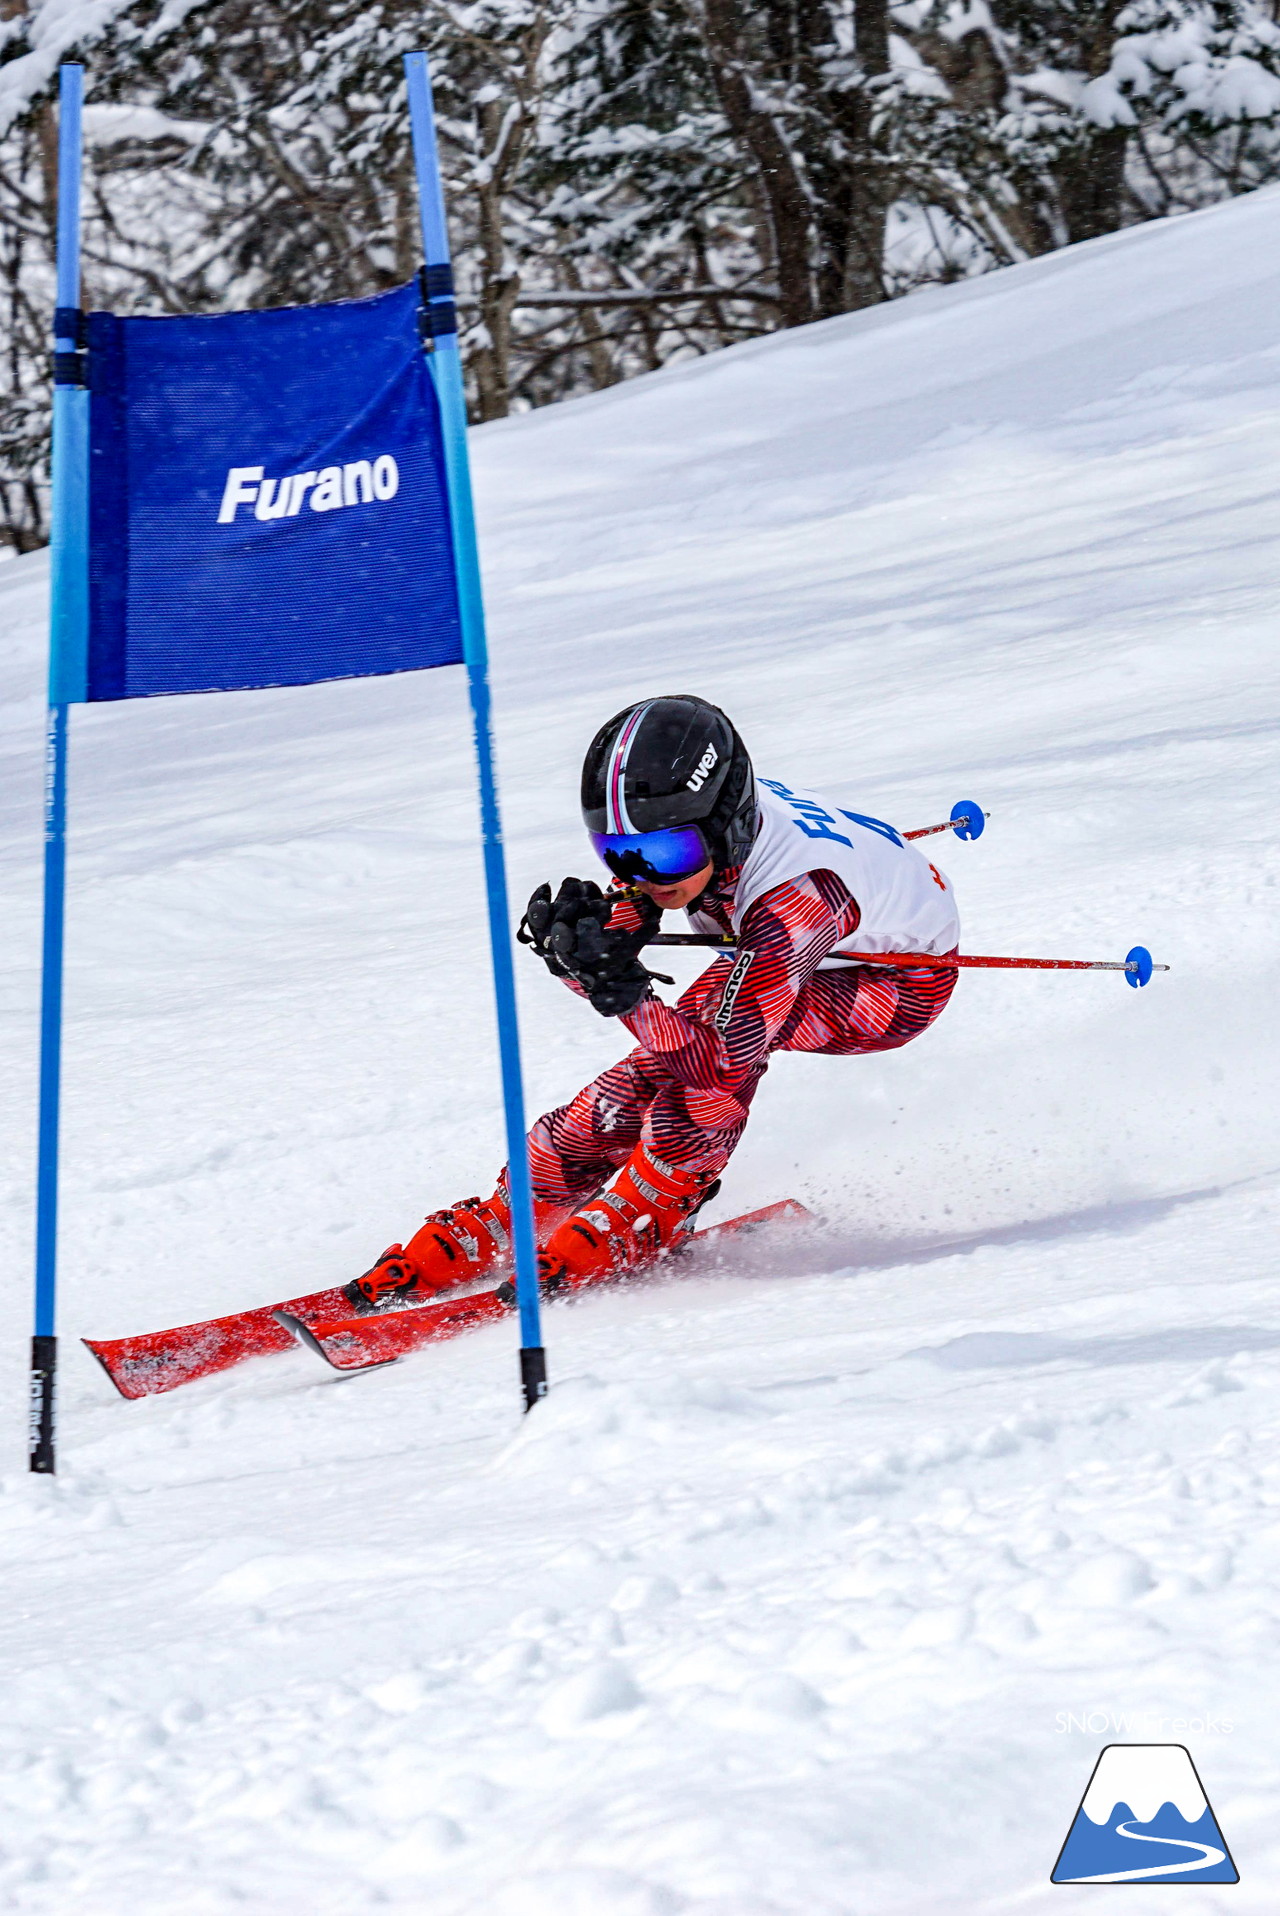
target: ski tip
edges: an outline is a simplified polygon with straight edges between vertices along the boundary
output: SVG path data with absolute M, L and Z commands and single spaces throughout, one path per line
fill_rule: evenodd
M 107 1354 L 108 1345 L 85 1338 L 81 1338 L 81 1343 L 88 1349 L 120 1396 L 127 1401 L 133 1401 L 147 1393 L 141 1390 L 126 1388 L 126 1384 L 114 1368 Z
M 1127 953 L 1125 963 L 1125 975 L 1127 983 L 1134 988 L 1143 987 L 1149 982 L 1153 974 L 1155 967 L 1151 954 L 1145 947 L 1135 946 Z
M 694 1245 L 702 1245 L 731 1237 L 786 1220 L 813 1222 L 813 1214 L 796 1199 L 783 1199 L 754 1211 L 733 1217 L 695 1232 L 691 1241 Z
M 981 836 L 985 828 L 986 818 L 982 809 L 975 801 L 958 801 L 952 808 L 950 816 L 955 823 L 955 836 L 966 841 L 975 840 Z
M 307 1326 L 299 1317 L 285 1309 L 278 1308 L 271 1311 L 272 1318 L 283 1328 L 291 1334 L 297 1343 L 328 1361 L 323 1348 Z
M 322 1359 L 325 1364 L 342 1375 L 354 1375 L 363 1372 L 382 1368 L 399 1361 L 397 1355 L 365 1363 L 344 1365 L 336 1361 L 324 1344 L 300 1318 L 283 1309 L 276 1309 L 270 1314 L 282 1327 L 291 1333 L 300 1345 Z

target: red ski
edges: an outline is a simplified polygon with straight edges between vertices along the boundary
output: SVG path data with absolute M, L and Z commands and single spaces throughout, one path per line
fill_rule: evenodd
M 273 1312 L 282 1308 L 303 1322 L 330 1319 L 338 1313 L 351 1313 L 350 1301 L 341 1287 L 334 1287 L 274 1306 L 270 1305 L 191 1325 L 114 1340 L 82 1340 L 124 1398 L 131 1399 L 162 1393 L 197 1379 L 226 1370 L 248 1358 L 294 1348 L 294 1337 L 277 1322 Z
M 114 1340 L 83 1340 L 123 1397 L 133 1399 L 164 1392 L 230 1368 L 250 1357 L 287 1351 L 295 1347 L 295 1333 L 276 1318 L 277 1311 L 303 1328 L 323 1323 L 329 1330 L 352 1322 L 366 1329 L 384 1320 L 374 1317 L 352 1320 L 350 1302 L 343 1288 L 334 1287 L 275 1305 L 270 1305 L 191 1325 Z M 399 1310 L 391 1314 L 402 1327 L 409 1318 L 425 1313 L 434 1321 L 451 1327 L 435 1331 L 435 1338 L 450 1337 L 504 1312 L 492 1291 Z M 807 1216 L 801 1205 L 788 1201 L 696 1234 L 700 1242 L 774 1216 Z M 434 1341 L 426 1324 L 423 1341 Z
M 354 1372 L 384 1366 L 429 1344 L 449 1340 L 483 1324 L 511 1315 L 514 1307 L 503 1301 L 495 1289 L 375 1316 L 321 1318 L 314 1313 L 305 1319 L 286 1305 L 275 1312 L 278 1323 L 336 1370 Z M 695 1233 L 692 1242 L 700 1247 L 783 1219 L 806 1220 L 811 1214 L 796 1200 L 784 1200 Z
M 384 1366 L 427 1344 L 447 1340 L 490 1321 L 510 1316 L 514 1307 L 503 1300 L 495 1289 L 446 1299 L 415 1309 L 392 1312 L 380 1317 L 359 1318 L 348 1315 L 307 1323 L 284 1307 L 274 1314 L 280 1329 L 336 1369 L 351 1372 Z

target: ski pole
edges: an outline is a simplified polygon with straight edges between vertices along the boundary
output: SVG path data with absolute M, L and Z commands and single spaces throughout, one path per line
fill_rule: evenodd
M 949 819 L 942 823 L 902 833 L 904 840 L 914 840 L 944 832 L 954 830 L 958 838 L 968 841 L 975 840 L 982 835 L 988 815 L 974 801 L 959 801 L 953 806 Z
M 1154 963 L 1146 947 L 1134 946 L 1123 961 L 1088 961 L 960 954 L 832 952 L 830 957 L 852 964 L 907 968 L 930 966 L 938 968 L 975 968 L 1077 970 L 1111 970 L 1125 973 L 1127 982 L 1136 987 L 1146 985 L 1155 971 L 1169 972 L 1170 966 Z M 663 946 L 696 946 L 722 953 L 733 953 L 737 948 L 735 943 L 710 934 L 658 934 L 648 943 Z

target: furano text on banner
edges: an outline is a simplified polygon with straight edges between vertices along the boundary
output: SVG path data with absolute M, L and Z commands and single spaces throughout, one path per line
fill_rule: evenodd
M 438 393 L 424 348 L 421 283 L 415 281 L 389 294 L 324 306 L 162 319 L 90 314 L 92 546 L 88 697 L 93 700 L 303 683 L 461 662 L 462 646 Z

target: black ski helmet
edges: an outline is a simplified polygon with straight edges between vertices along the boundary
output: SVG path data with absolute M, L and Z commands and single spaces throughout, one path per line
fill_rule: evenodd
M 757 831 L 757 798 L 750 756 L 733 725 L 720 709 L 696 695 L 675 695 L 638 702 L 615 715 L 594 737 L 583 764 L 581 798 L 584 821 L 592 836 L 652 834 L 692 825 L 700 828 L 717 871 L 742 865 Z M 647 876 L 642 855 L 624 851 L 619 855 L 597 846 L 615 874 L 625 879 Z

